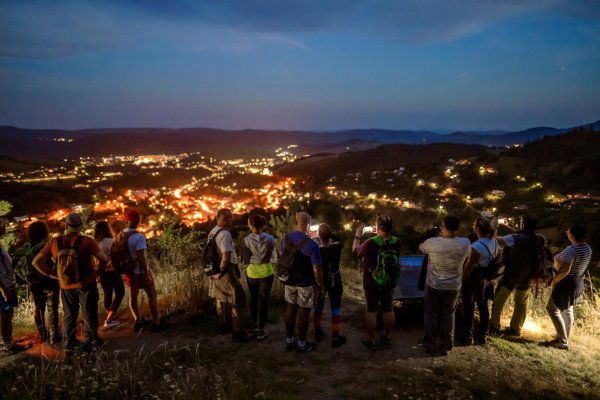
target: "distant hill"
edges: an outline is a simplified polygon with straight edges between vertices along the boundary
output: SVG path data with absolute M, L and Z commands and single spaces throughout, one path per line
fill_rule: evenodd
M 384 145 L 376 148 L 363 151 L 338 154 L 322 154 L 298 160 L 292 163 L 283 165 L 276 169 L 278 173 L 288 176 L 312 176 L 315 180 L 326 179 L 332 176 L 342 176 L 349 173 L 368 172 L 379 170 L 392 170 L 405 165 L 419 162 L 461 157 L 467 157 L 476 155 L 486 150 L 485 146 L 472 144 L 468 145 L 451 143 L 435 143 L 424 145 L 396 144 Z
M 11 126 L 0 126 L 0 155 L 7 155 L 21 159 L 38 160 L 57 159 L 82 156 L 97 156 L 115 154 L 144 154 L 194 152 L 201 152 L 206 155 L 218 157 L 238 157 L 271 156 L 277 148 L 293 144 L 298 145 L 297 150 L 298 154 L 312 154 L 322 152 L 337 153 L 372 148 L 382 144 L 402 143 L 407 144 L 449 143 L 478 144 L 489 146 L 503 146 L 521 144 L 547 136 L 557 135 L 568 130 L 549 127 L 539 127 L 517 132 L 502 133 L 497 131 L 479 132 L 455 132 L 448 134 L 440 134 L 427 131 L 364 129 L 324 132 L 295 131 L 239 130 L 232 131 L 208 128 L 191 128 L 175 129 L 153 128 L 121 128 L 74 130 L 43 130 L 23 129 Z M 600 120 L 588 126 L 600 128 Z

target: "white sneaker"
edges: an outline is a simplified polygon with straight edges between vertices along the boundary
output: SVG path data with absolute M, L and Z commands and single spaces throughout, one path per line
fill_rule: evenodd
M 117 319 L 116 318 L 114 319 L 106 320 L 104 324 L 103 325 L 104 328 L 108 328 L 113 327 L 119 325 L 120 325 L 121 322 Z

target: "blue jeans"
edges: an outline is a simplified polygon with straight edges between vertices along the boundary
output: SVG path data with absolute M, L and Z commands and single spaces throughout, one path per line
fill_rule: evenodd
M 61 289 L 61 297 L 63 304 L 63 344 L 65 348 L 70 349 L 76 346 L 76 342 L 77 320 L 81 303 L 84 324 L 83 329 L 83 337 L 85 343 L 93 343 L 98 341 L 98 307 L 99 295 L 96 283 L 87 287 L 72 289 Z
M 437 350 L 436 340 L 439 339 L 440 345 L 444 350 L 451 350 L 453 345 L 455 322 L 455 311 L 459 294 L 459 290 L 439 290 L 426 285 L 425 288 L 424 301 L 425 309 L 424 320 L 425 334 L 423 343 L 426 348 L 432 350 Z

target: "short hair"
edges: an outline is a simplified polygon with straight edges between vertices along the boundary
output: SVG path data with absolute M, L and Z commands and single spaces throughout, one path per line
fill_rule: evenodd
M 392 229 L 393 222 L 391 217 L 385 214 L 380 214 L 382 215 L 378 215 L 376 220 L 377 228 L 382 231 L 386 233 L 390 233 Z
M 476 219 L 474 224 L 481 233 L 486 236 L 490 238 L 491 238 L 495 235 L 496 229 L 491 227 L 491 223 L 489 219 L 482 217 L 480 217 Z
M 141 217 L 140 213 L 136 210 L 132 209 L 129 209 L 125 211 L 124 217 L 126 221 L 131 222 L 140 222 L 141 218 Z
M 100 241 L 105 238 L 113 238 L 113 235 L 109 225 L 107 221 L 100 221 L 95 224 L 94 231 L 94 238 L 96 241 Z
M 581 241 L 585 239 L 587 233 L 586 229 L 583 225 L 577 224 L 573 224 L 569 226 L 569 231 L 576 241 Z
M 311 220 L 311 216 L 306 212 L 305 211 L 301 211 L 296 213 L 296 223 L 303 226 L 307 226 L 309 225 Z
M 532 215 L 526 215 L 522 217 L 522 225 L 523 223 L 522 229 L 525 231 L 535 231 L 537 227 L 538 223 L 538 218 Z
M 29 240 L 32 244 L 36 244 L 41 242 L 48 238 L 49 234 L 49 230 L 45 222 L 41 221 L 35 221 L 29 225 L 27 233 Z
M 261 215 L 257 214 L 253 214 L 248 217 L 248 219 L 251 225 L 255 227 L 257 230 L 261 230 L 267 223 L 266 218 Z
M 318 230 L 318 235 L 322 242 L 328 242 L 332 236 L 332 230 L 331 226 L 325 223 L 323 223 L 319 225 Z
M 226 208 L 223 208 L 218 210 L 216 217 L 219 218 L 227 214 L 228 213 L 232 213 L 230 209 Z
M 460 224 L 460 220 L 458 217 L 450 215 L 446 215 L 448 216 L 445 216 L 443 222 L 445 227 L 449 230 L 453 232 L 454 232 L 458 231 Z

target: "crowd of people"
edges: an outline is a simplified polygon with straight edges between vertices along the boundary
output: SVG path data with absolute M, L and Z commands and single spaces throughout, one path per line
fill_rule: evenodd
M 47 225 L 38 221 L 28 227 L 28 242 L 12 256 L 0 245 L 0 328 L 5 351 L 18 352 L 28 347 L 12 338 L 13 309 L 18 306 L 17 281 L 27 284 L 34 306 L 34 320 L 41 342 L 71 351 L 77 348 L 92 351 L 102 344 L 98 331 L 99 282 L 104 294 L 105 329 L 124 323 L 119 311 L 125 292 L 124 278 L 129 291 L 129 307 L 135 333 L 147 328 L 155 333 L 169 327 L 160 317 L 155 282 L 146 256 L 147 244 L 144 234 L 137 229 L 141 219 L 139 212 L 128 209 L 123 216 L 128 226 L 114 235 L 107 221 L 96 222 L 93 238 L 84 235 L 81 215 L 73 212 L 66 217 L 64 235 L 50 239 Z M 302 353 L 313 351 L 326 335 L 321 322 L 327 296 L 331 307 L 331 347 L 338 348 L 348 341 L 341 333 L 343 286 L 340 264 L 343 246 L 327 223 L 319 225 L 316 241 L 308 234 L 312 216 L 303 211 L 296 213 L 294 230 L 285 235 L 277 246 L 275 238 L 264 231 L 268 221 L 260 214 L 251 214 L 248 219 L 249 234 L 242 239 L 239 258 L 230 229 L 233 224 L 233 215 L 230 209 L 220 209 L 216 216 L 216 226 L 209 232 L 207 245 L 216 247 L 218 261 L 209 276 L 209 296 L 215 300 L 218 321 L 217 332 L 230 335 L 235 343 L 266 339 L 270 294 L 276 279 L 284 284 L 285 312 L 285 349 Z M 437 232 L 420 242 L 419 251 L 427 257 L 423 267 L 424 287 L 424 334 L 419 344 L 431 355 L 446 355 L 454 346 L 456 325 L 463 327 L 457 340 L 465 345 L 485 344 L 489 335 L 521 335 L 526 316 L 532 278 L 539 266 L 546 239 L 536 232 L 537 218 L 524 216 L 521 230 L 507 236 L 497 236 L 494 224 L 487 218 L 476 218 L 472 227 L 476 240 L 456 236 L 461 220 L 448 214 Z M 377 215 L 373 236 L 363 240 L 366 233 L 362 223 L 356 230 L 351 252 L 360 262 L 364 292 L 366 333 L 361 343 L 371 351 L 391 346 L 395 322 L 393 297 L 401 272 L 401 242 L 392 234 L 393 222 L 388 215 Z M 556 329 L 556 338 L 543 344 L 568 350 L 573 321 L 573 306 L 582 298 L 584 273 L 590 262 L 592 251 L 586 240 L 586 229 L 581 225 L 571 225 L 565 234 L 571 244 L 554 256 L 555 271 L 547 311 Z M 514 311 L 508 328 L 503 330 L 500 324 L 503 308 L 511 293 L 514 297 Z M 143 319 L 138 303 L 140 289 L 147 294 L 151 320 Z M 242 314 L 248 307 L 254 327 L 248 330 L 242 328 Z M 83 316 L 82 342 L 76 338 L 79 309 Z M 314 342 L 307 340 L 312 311 Z M 59 324 L 58 301 L 63 305 L 63 324 Z M 0 235 L 5 233 L 5 220 L 0 220 Z M 249 303 L 242 281 L 243 274 L 248 287 Z M 475 324 L 475 305 L 479 312 L 479 324 Z M 456 313 L 460 297 L 463 312 Z M 378 327 L 378 313 L 383 318 Z

